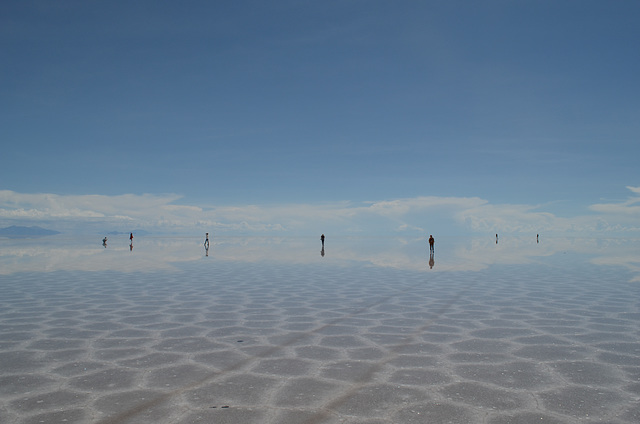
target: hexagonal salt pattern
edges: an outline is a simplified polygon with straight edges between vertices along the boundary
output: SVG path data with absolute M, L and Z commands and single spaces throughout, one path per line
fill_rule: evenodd
M 580 272 L 529 265 L 494 267 L 478 272 L 429 273 L 358 266 L 254 264 L 213 261 L 184 265 L 181 271 L 157 273 L 79 272 L 30 273 L 0 276 L 0 423 L 64 422 L 69 423 L 429 423 L 638 423 L 640 419 L 640 286 L 628 283 L 625 275 L 615 275 L 587 265 Z

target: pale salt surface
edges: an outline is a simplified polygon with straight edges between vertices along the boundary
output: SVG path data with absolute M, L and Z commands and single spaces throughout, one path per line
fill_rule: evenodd
M 638 240 L 527 239 L 475 240 L 437 238 L 432 266 L 425 239 L 351 239 L 328 236 L 323 257 L 317 239 L 214 239 L 207 253 L 199 238 L 136 238 L 132 249 L 125 237 L 111 239 L 105 249 L 97 240 L 77 240 L 57 237 L 33 240 L 0 240 L 0 423 L 490 423 L 639 423 L 640 419 L 640 253 Z

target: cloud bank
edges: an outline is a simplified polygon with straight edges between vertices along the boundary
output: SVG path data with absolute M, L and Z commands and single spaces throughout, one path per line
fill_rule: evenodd
M 559 217 L 537 205 L 511 204 L 493 204 L 487 200 L 476 197 L 444 197 L 428 196 L 356 203 L 350 202 L 337 202 L 310 204 L 233 205 L 213 206 L 182 204 L 183 198 L 177 194 L 72 195 L 61 195 L 48 193 L 26 194 L 0 189 L 0 226 L 15 225 L 42 225 L 52 229 L 75 233 L 90 233 L 108 230 L 127 231 L 142 229 L 163 234 L 198 234 L 205 231 L 229 235 L 302 235 L 322 233 L 365 236 L 427 233 L 457 235 L 472 233 L 503 233 L 580 234 L 604 233 L 640 236 L 640 187 L 628 186 L 631 194 L 627 200 L 615 203 L 600 203 L 591 205 L 583 215 L 572 217 Z

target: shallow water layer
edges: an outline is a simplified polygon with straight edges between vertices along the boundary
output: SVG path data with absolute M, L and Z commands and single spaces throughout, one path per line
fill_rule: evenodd
M 109 241 L 106 247 L 90 239 L 0 240 L 0 423 L 66 422 L 71 423 L 390 423 L 450 422 L 455 423 L 637 423 L 640 419 L 640 289 L 637 241 L 534 240 L 437 240 L 433 259 L 424 240 L 384 239 L 328 239 L 323 252 L 318 239 L 215 239 L 207 252 L 199 239 L 141 239 L 132 246 L 124 238 Z

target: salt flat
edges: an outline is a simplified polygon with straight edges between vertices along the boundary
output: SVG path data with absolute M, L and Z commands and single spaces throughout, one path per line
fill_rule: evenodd
M 126 240 L 112 240 L 106 248 L 92 241 L 72 242 L 67 239 L 0 241 L 0 417 L 2 423 L 389 423 L 637 423 L 640 419 L 640 290 L 637 241 L 521 240 L 438 240 L 432 265 L 425 240 L 329 238 L 323 257 L 316 239 L 216 239 L 207 253 L 198 239 L 141 239 L 131 249 Z

